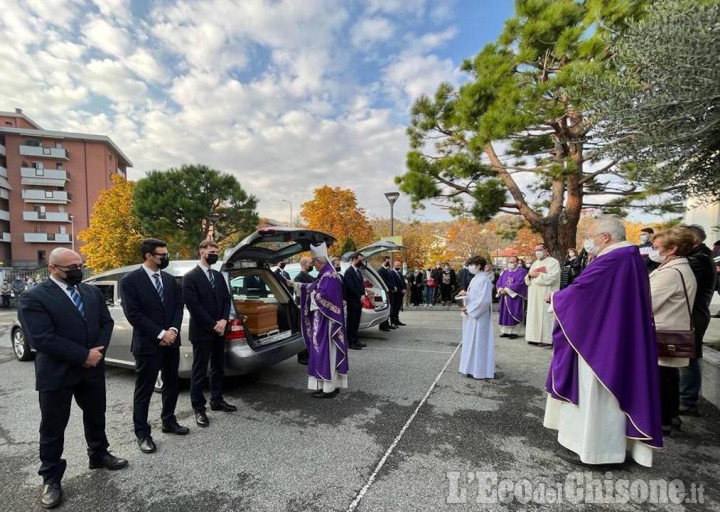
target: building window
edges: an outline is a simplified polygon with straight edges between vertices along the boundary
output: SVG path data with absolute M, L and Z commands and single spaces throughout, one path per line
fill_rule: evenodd
M 53 197 L 53 192 L 51 191 L 45 191 L 45 198 L 52 199 Z
M 63 147 L 62 142 L 56 142 L 55 144 L 55 148 L 58 149 L 62 149 Z
M 65 226 L 60 226 L 59 229 L 59 233 L 62 234 L 67 234 L 67 231 Z
M 63 170 L 63 164 L 58 162 L 57 164 L 56 162 L 56 169 L 59 170 Z
M 32 164 L 33 168 L 42 170 L 44 167 L 44 166 L 43 162 L 33 162 Z
M 36 223 L 34 227 L 36 233 L 46 233 L 46 223 L 42 222 L 38 222 L 40 223 Z
M 63 205 L 59 205 L 58 208 L 58 212 L 63 213 L 65 213 L 65 206 Z
M 37 147 L 41 147 L 42 145 L 42 140 L 39 138 L 32 137 L 28 137 L 24 139 L 23 138 L 21 145 Z
M 38 265 L 39 267 L 43 267 L 47 265 L 46 256 L 46 251 L 44 250 L 41 250 L 37 251 L 37 259 Z

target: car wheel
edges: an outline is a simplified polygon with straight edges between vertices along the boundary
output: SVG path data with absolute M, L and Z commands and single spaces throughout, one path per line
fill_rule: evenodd
M 161 370 L 160 372 L 158 372 L 158 373 L 154 387 L 154 391 L 157 393 L 161 393 L 163 391 L 164 387 L 164 382 Z
M 24 335 L 22 328 L 16 327 L 12 332 L 11 336 L 12 340 L 13 349 L 16 359 L 20 361 L 27 361 L 33 359 L 34 355 Z

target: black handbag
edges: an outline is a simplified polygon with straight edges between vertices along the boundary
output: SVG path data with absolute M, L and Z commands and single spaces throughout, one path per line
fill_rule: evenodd
M 683 275 L 676 267 L 675 270 L 679 273 L 681 278 L 690 320 L 689 330 L 656 330 L 657 339 L 658 357 L 683 358 L 688 358 L 692 359 L 696 357 L 695 332 L 692 325 L 691 309 Z

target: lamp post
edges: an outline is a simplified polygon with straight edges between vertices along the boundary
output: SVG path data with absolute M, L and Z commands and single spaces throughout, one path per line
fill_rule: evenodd
M 220 217 L 220 214 L 216 213 L 211 213 L 208 217 L 211 229 L 209 233 L 209 238 L 214 241 L 215 239 L 215 226 L 218 221 Z
M 283 202 L 287 202 L 289 204 L 290 210 L 290 224 L 289 222 L 290 227 L 293 227 L 294 222 L 293 219 L 293 211 L 292 202 L 286 199 L 282 199 L 281 201 Z
M 69 214 L 69 218 L 71 222 L 71 237 L 72 251 L 74 252 L 75 251 L 75 247 L 74 228 L 74 218 L 73 214 Z
M 389 192 L 384 194 L 390 204 L 391 213 L 390 222 L 390 237 L 394 236 L 394 204 L 401 194 L 398 192 Z

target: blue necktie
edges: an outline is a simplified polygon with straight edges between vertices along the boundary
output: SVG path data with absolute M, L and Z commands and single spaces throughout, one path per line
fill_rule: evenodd
M 158 293 L 162 302 L 164 302 L 164 292 L 162 282 L 158 273 L 153 274 L 153 276 L 155 280 L 155 286 Z
M 84 308 L 83 302 L 81 297 L 77 290 L 74 286 L 69 286 L 66 288 L 70 293 L 70 295 L 73 302 L 82 316 L 85 317 Z
M 212 269 L 208 269 L 208 275 L 211 286 L 214 290 L 215 286 L 215 279 L 213 274 Z

